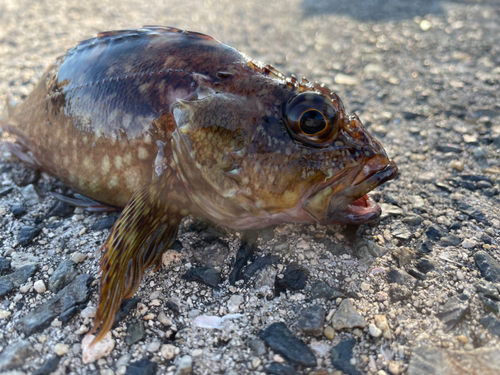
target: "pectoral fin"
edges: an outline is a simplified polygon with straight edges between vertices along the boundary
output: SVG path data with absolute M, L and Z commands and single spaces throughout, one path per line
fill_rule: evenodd
M 153 182 L 137 191 L 120 215 L 103 247 L 104 252 L 101 261 L 101 268 L 102 274 L 100 283 L 98 307 L 93 327 L 89 334 L 99 329 L 93 343 L 100 341 L 112 327 L 117 312 L 123 299 L 132 296 L 138 288 L 144 271 L 156 262 L 156 271 L 161 265 L 161 256 L 175 241 L 181 219 L 188 214 L 188 199 L 184 194 L 181 184 L 173 171 L 168 169 Z

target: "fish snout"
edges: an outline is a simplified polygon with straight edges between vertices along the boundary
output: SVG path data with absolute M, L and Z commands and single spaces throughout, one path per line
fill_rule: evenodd
M 385 159 L 385 164 L 389 163 L 389 158 L 385 150 L 379 141 L 374 137 L 369 132 L 362 123 L 357 114 L 354 113 L 344 120 L 343 133 L 346 141 L 354 147 L 362 150 L 365 156 L 370 158 L 375 157 L 379 159 Z

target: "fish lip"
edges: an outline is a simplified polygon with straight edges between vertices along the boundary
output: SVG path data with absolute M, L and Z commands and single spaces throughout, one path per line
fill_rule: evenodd
M 351 181 L 350 185 L 331 195 L 326 198 L 329 189 L 347 175 L 339 176 L 326 186 L 312 194 L 304 203 L 303 208 L 314 219 L 321 225 L 327 225 L 336 223 L 345 224 L 360 224 L 375 220 L 381 215 L 381 208 L 367 193 L 382 184 L 395 178 L 399 172 L 397 166 L 392 160 L 380 167 L 371 166 L 371 171 L 365 176 L 360 177 L 362 169 L 358 169 Z M 320 210 L 310 202 L 317 196 L 322 197 L 329 200 L 328 208 Z

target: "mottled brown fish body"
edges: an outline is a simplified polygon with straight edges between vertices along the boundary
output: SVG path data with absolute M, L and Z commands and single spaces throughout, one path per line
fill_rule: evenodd
M 170 113 L 170 107 L 176 100 L 189 98 L 197 90 L 203 75 L 215 77 L 217 72 L 225 69 L 251 71 L 242 55 L 234 49 L 201 34 L 184 32 L 170 28 L 150 28 L 146 29 L 102 33 L 98 37 L 84 41 L 61 57 L 44 75 L 25 103 L 11 109 L 8 129 L 30 150 L 38 166 L 58 176 L 67 184 L 88 197 L 112 205 L 124 207 L 136 190 L 152 181 L 155 166 L 171 159 L 170 139 L 176 125 Z
M 6 130 L 17 139 L 10 149 L 22 160 L 57 175 L 71 187 L 95 201 L 115 206 L 125 207 L 103 247 L 99 303 L 92 333 L 100 328 L 95 340 L 99 341 L 110 329 L 122 299 L 132 296 L 139 286 L 144 270 L 153 265 L 161 266 L 161 255 L 174 242 L 181 219 L 190 214 L 207 218 L 219 224 L 238 229 L 257 228 L 287 222 L 331 224 L 336 223 L 360 224 L 380 217 L 380 207 L 367 196 L 368 192 L 397 175 L 397 167 L 388 157 L 381 144 L 368 133 L 356 115 L 348 116 L 339 97 L 323 85 L 285 76 L 271 66 L 254 61 L 232 48 L 206 35 L 171 28 L 148 27 L 141 29 L 101 33 L 95 38 L 84 41 L 57 60 L 24 103 L 11 109 Z

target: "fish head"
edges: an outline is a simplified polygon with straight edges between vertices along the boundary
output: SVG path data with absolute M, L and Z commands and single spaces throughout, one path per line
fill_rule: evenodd
M 204 95 L 177 102 L 171 110 L 177 125 L 172 141 L 173 154 L 179 176 L 188 189 L 191 198 L 202 214 L 219 223 L 234 228 L 255 228 L 283 222 L 319 223 L 325 225 L 336 223 L 360 224 L 378 218 L 381 212 L 379 206 L 367 196 L 368 192 L 397 175 L 397 166 L 388 157 L 382 145 L 369 134 L 355 114 L 348 116 L 340 99 L 325 86 L 306 83 L 297 84 L 256 76 L 246 80 L 241 88 L 226 92 L 205 88 Z

